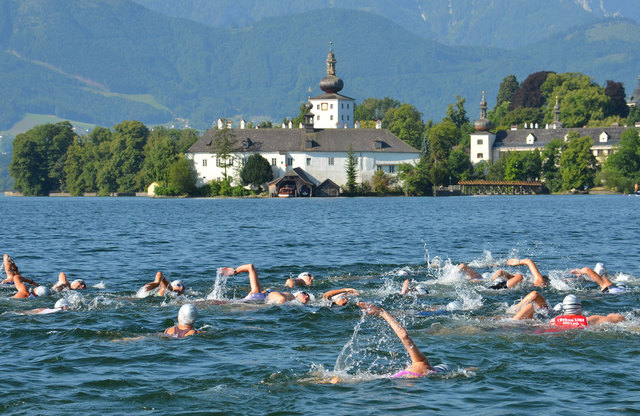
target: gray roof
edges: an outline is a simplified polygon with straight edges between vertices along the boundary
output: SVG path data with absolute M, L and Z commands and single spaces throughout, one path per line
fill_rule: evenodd
M 319 99 L 331 99 L 346 100 L 350 100 L 355 101 L 354 99 L 337 93 L 323 93 L 323 94 L 310 98 L 314 100 Z
M 239 152 L 344 152 L 348 152 L 350 144 L 355 152 L 407 153 L 419 153 L 419 151 L 401 140 L 386 129 L 343 128 L 333 129 L 318 129 L 309 133 L 303 128 L 284 129 L 280 128 L 265 128 L 261 129 L 232 129 Z M 193 145 L 188 149 L 188 153 L 211 153 L 211 146 L 217 129 L 210 129 Z M 247 145 L 243 149 L 243 143 Z
M 602 132 L 606 132 L 609 136 L 607 144 L 614 144 L 620 141 L 620 135 L 628 128 L 624 127 L 600 127 L 598 128 L 574 128 L 542 129 L 523 129 L 503 131 L 497 132 L 494 147 L 530 147 L 532 148 L 545 146 L 549 142 L 554 139 L 564 140 L 564 137 L 570 132 L 578 132 L 580 137 L 589 136 L 592 138 L 594 145 L 600 145 L 599 137 Z M 526 139 L 529 134 L 533 134 L 537 140 L 532 144 L 527 144 Z

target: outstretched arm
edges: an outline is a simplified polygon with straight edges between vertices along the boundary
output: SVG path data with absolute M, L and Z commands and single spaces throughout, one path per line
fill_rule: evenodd
M 351 295 L 359 295 L 358 291 L 352 288 L 343 288 L 341 289 L 336 289 L 329 291 L 325 292 L 323 295 L 323 299 L 328 299 L 332 297 L 343 293 Z
M 29 291 L 25 284 L 23 282 L 22 276 L 18 275 L 20 274 L 15 274 L 13 277 L 14 285 L 18 292 L 12 297 L 17 298 L 28 298 L 30 295 Z
M 261 288 L 257 272 L 253 264 L 245 264 L 238 267 L 232 270 L 232 275 L 243 273 L 245 272 L 249 274 L 249 278 L 251 290 L 248 294 L 261 293 Z M 223 268 L 223 273 L 228 272 L 230 268 Z
M 460 271 L 466 274 L 468 279 L 481 279 L 482 275 L 464 263 L 462 263 L 457 266 Z
M 426 356 L 422 353 L 409 335 L 405 328 L 392 316 L 389 314 L 382 308 L 375 305 L 364 302 L 358 302 L 357 305 L 364 309 L 369 315 L 377 315 L 383 318 L 390 326 L 394 331 L 405 347 L 410 356 L 412 363 L 412 371 L 418 372 L 422 374 L 429 370 L 433 369 Z
M 535 309 L 534 304 L 539 308 L 549 308 L 548 304 L 544 297 L 537 291 L 532 291 L 521 300 L 514 308 L 517 312 L 512 319 L 515 320 L 532 319 L 534 315 Z
M 600 275 L 590 268 L 589 267 L 585 267 L 581 269 L 575 269 L 571 271 L 572 274 L 579 275 L 585 275 L 592 280 L 598 284 L 602 290 L 612 285 L 613 284 L 609 279 L 605 277 Z
M 547 280 L 542 276 L 534 262 L 530 259 L 509 259 L 507 262 L 508 265 L 513 266 L 526 265 L 529 269 L 534 278 L 533 283 L 534 286 L 543 287 L 547 286 Z

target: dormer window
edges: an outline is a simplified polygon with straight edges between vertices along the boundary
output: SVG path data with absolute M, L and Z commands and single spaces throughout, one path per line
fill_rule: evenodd
M 600 143 L 604 143 L 608 142 L 609 136 L 606 132 L 603 131 L 599 136 L 599 141 Z
M 314 141 L 310 139 L 308 140 L 306 140 L 305 148 L 308 149 L 310 149 L 314 147 Z
M 375 140 L 375 149 L 382 149 L 383 147 L 383 142 L 380 140 Z
M 534 144 L 536 140 L 536 137 L 534 135 L 530 133 L 526 138 L 526 144 Z
M 248 138 L 242 141 L 242 148 L 243 150 L 247 150 L 251 145 L 252 143 L 250 139 Z

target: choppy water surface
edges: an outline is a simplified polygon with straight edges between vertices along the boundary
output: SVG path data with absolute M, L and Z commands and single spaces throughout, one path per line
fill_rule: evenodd
M 10 299 L 13 289 L 0 288 L 0 360 L 1 366 L 0 413 L 5 414 L 203 414 L 418 414 L 436 411 L 447 414 L 593 414 L 640 411 L 639 332 L 640 254 L 638 248 L 640 198 L 619 196 L 534 196 L 524 197 L 396 198 L 263 200 L 243 199 L 157 200 L 140 198 L 0 198 L 2 252 L 11 254 L 25 276 L 52 286 L 59 272 L 88 281 L 89 290 L 30 300 Z M 570 292 L 581 296 L 586 313 L 623 313 L 627 323 L 542 335 L 543 322 L 511 323 L 507 308 L 533 288 L 528 283 L 518 290 L 488 291 L 486 283 L 469 283 L 451 266 L 466 261 L 487 276 L 500 267 L 511 257 L 533 257 L 543 273 L 550 275 L 553 287 L 541 290 L 553 305 Z M 204 301 L 214 291 L 217 267 L 250 263 L 256 264 L 263 286 L 282 291 L 285 279 L 306 270 L 316 275 L 312 305 L 249 305 L 236 301 L 248 292 L 247 275 L 217 281 L 226 304 L 200 303 L 197 326 L 206 333 L 183 340 L 164 339 L 156 335 L 175 323 L 180 303 Z M 328 308 L 319 301 L 324 290 L 350 286 L 360 291 L 359 299 L 380 303 L 403 323 L 432 364 L 448 363 L 451 373 L 418 380 L 393 380 L 388 377 L 410 361 L 398 339 L 382 319 L 364 316 L 358 307 Z M 571 277 L 569 269 L 595 265 L 602 261 L 617 281 L 624 281 L 632 290 L 622 295 L 601 295 L 595 284 Z M 170 280 L 181 278 L 189 289 L 186 298 L 133 298 L 137 290 L 161 269 Z M 404 274 L 428 287 L 430 295 L 419 298 L 398 296 Z M 49 315 L 24 315 L 21 311 L 50 306 L 63 295 L 72 301 L 73 310 Z M 458 299 L 464 308 L 450 315 L 421 317 L 417 313 Z M 345 380 L 337 385 L 325 383 L 335 374 Z

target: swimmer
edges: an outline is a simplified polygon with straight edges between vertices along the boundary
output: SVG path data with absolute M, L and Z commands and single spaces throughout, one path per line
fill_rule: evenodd
M 14 274 L 13 277 L 14 285 L 17 291 L 17 293 L 12 297 L 17 298 L 22 298 L 41 297 L 50 295 L 50 291 L 47 287 L 41 286 L 35 286 L 30 292 L 24 283 L 25 280 L 33 284 L 35 283 L 31 280 L 25 278 L 19 274 Z
M 77 290 L 81 290 L 86 288 L 85 282 L 81 279 L 77 279 L 69 283 L 65 273 L 61 272 L 56 283 L 52 288 L 53 290 L 60 291 L 64 289 Z
M 537 267 L 534 262 L 530 259 L 523 259 L 514 259 L 516 258 L 507 260 L 507 265 L 514 266 L 527 265 L 533 277 L 533 285 L 537 287 L 545 287 L 549 285 L 549 280 L 547 276 L 543 276 L 539 271 Z
M 520 284 L 524 280 L 524 276 L 520 273 L 512 274 L 504 270 L 497 270 L 491 278 L 491 281 L 499 280 L 497 283 L 489 287 L 490 289 L 494 289 L 496 290 L 508 288 L 509 289 L 514 288 Z
M 166 329 L 163 335 L 168 337 L 177 338 L 183 338 L 200 333 L 193 328 L 195 322 L 198 314 L 197 308 L 191 304 L 183 304 L 179 310 L 178 317 L 178 325 Z
M 566 327 L 579 327 L 591 325 L 596 325 L 604 323 L 618 323 L 626 320 L 623 315 L 613 313 L 606 316 L 602 315 L 590 315 L 586 318 L 582 313 L 582 307 L 580 299 L 576 296 L 571 294 L 565 297 L 561 305 L 557 305 L 562 311 L 562 315 L 558 316 L 549 323 L 555 326 Z M 535 290 L 526 296 L 517 306 L 521 308 L 518 312 L 512 319 L 516 320 L 533 319 L 534 311 L 535 306 L 546 309 L 550 309 L 548 304 L 542 295 Z
M 292 288 L 298 286 L 309 286 L 313 283 L 314 277 L 308 272 L 301 272 L 297 278 L 290 278 L 286 280 L 285 287 Z
M 466 274 L 468 279 L 471 280 L 477 280 L 482 279 L 482 275 L 464 263 L 462 263 L 457 266 L 458 270 Z
M 425 296 L 429 294 L 429 291 L 424 286 L 419 284 L 415 286 L 410 285 L 409 279 L 406 279 L 403 283 L 402 289 L 398 294 L 402 295 Z
M 68 300 L 64 299 L 59 299 L 55 304 L 53 308 L 39 308 L 28 311 L 23 314 L 47 314 L 59 312 L 64 310 L 68 310 L 71 306 Z
M 156 295 L 161 296 L 165 295 L 166 291 L 173 292 L 179 295 L 183 294 L 185 288 L 181 280 L 175 280 L 170 283 L 168 281 L 160 271 L 158 271 L 154 281 L 144 285 L 145 295 L 146 297 L 157 289 Z
M 296 300 L 303 304 L 309 303 L 310 298 L 309 294 L 305 292 L 298 292 L 294 294 L 287 292 L 280 292 L 267 290 L 262 291 L 257 271 L 253 264 L 247 264 L 236 267 L 238 268 L 224 267 L 221 269 L 221 273 L 228 276 L 234 276 L 241 273 L 248 273 L 251 290 L 244 299 L 246 301 L 266 301 L 267 303 L 280 304 L 290 301 Z
M 1 283 L 14 283 L 14 275 L 20 275 L 22 281 L 30 284 L 36 287 L 40 286 L 36 282 L 21 275 L 19 271 L 17 266 L 14 261 L 9 255 L 5 254 L 3 257 L 3 263 L 7 277 Z
M 428 359 L 419 349 L 407 332 L 396 319 L 379 306 L 363 302 L 358 302 L 357 305 L 365 310 L 368 315 L 377 315 L 384 319 L 391 327 L 403 344 L 410 356 L 412 364 L 404 370 L 399 372 L 392 376 L 394 378 L 417 378 L 436 373 L 440 373 L 448 371 L 448 367 L 445 365 L 432 366 Z
M 358 291 L 352 288 L 344 288 L 340 289 L 336 289 L 328 291 L 323 294 L 323 299 L 331 302 L 330 306 L 345 306 L 349 300 L 347 295 L 354 296 L 360 295 Z
M 575 269 L 571 270 L 571 274 L 581 276 L 585 276 L 598 284 L 602 293 L 608 293 L 615 294 L 627 292 L 627 287 L 623 284 L 615 285 L 605 276 L 606 270 L 602 264 L 598 263 L 595 267 L 599 269 L 600 273 L 597 272 L 589 267 L 585 267 L 581 269 Z

